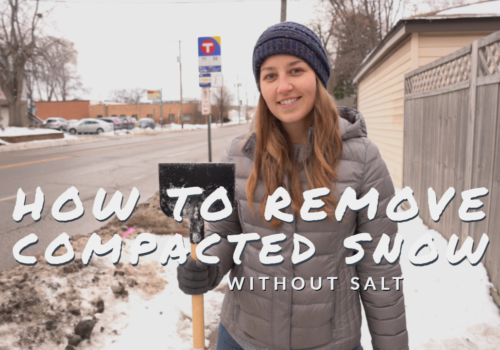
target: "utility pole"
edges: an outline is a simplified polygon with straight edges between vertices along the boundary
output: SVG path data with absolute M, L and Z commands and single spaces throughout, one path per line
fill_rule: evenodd
M 222 86 L 220 92 L 220 106 L 219 111 L 221 122 L 221 126 L 223 126 L 223 122 L 224 116 L 223 116 L 224 98 L 224 80 L 222 80 Z
M 245 82 L 245 91 L 246 99 L 245 116 L 245 120 L 247 124 L 248 122 L 248 94 L 247 85 Z
M 160 89 L 160 121 L 161 131 L 163 128 L 163 102 L 162 93 L 162 89 Z
M 180 119 L 181 127 L 183 130 L 183 101 L 182 82 L 182 69 L 181 50 L 181 40 L 179 40 L 179 57 L 180 77 Z
M 239 82 L 239 78 L 237 75 L 237 85 L 236 83 L 237 88 L 237 92 L 238 98 L 237 96 L 238 102 L 237 100 L 238 106 L 238 124 L 242 123 L 241 122 L 241 104 L 239 92 L 239 87 L 242 85 Z
M 285 22 L 286 20 L 286 14 L 287 0 L 281 0 L 281 22 Z

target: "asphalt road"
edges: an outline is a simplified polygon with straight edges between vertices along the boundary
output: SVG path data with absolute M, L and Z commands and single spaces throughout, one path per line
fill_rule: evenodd
M 124 196 L 124 206 L 132 189 L 136 187 L 140 193 L 139 203 L 146 201 L 158 190 L 158 163 L 179 162 L 208 162 L 207 130 L 200 130 L 152 135 L 47 148 L 0 153 L 0 272 L 18 263 L 13 259 L 12 248 L 17 241 L 31 233 L 35 233 L 39 239 L 39 243 L 23 251 L 23 255 L 30 255 L 37 251 L 43 251 L 54 238 L 64 232 L 71 236 L 80 233 L 85 234 L 90 233 L 107 223 L 97 221 L 92 214 L 92 210 L 96 193 L 101 188 L 107 191 L 106 205 L 117 190 L 121 191 Z M 67 223 L 57 222 L 51 215 L 52 206 L 56 199 L 71 186 L 76 187 L 86 212 L 79 220 Z M 29 213 L 17 224 L 12 217 L 19 187 L 26 193 L 26 205 L 34 202 L 36 189 L 39 185 L 45 196 L 45 203 L 41 219 L 36 223 Z M 245 131 L 246 125 L 212 129 L 212 155 L 214 161 L 218 161 L 227 144 L 237 135 Z M 70 211 L 76 206 L 70 201 L 62 211 Z

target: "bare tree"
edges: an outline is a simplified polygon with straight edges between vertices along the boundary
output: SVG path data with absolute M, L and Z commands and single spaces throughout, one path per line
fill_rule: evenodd
M 35 54 L 37 33 L 39 29 L 39 22 L 42 16 L 38 11 L 39 4 L 38 0 L 31 2 L 16 0 L 2 0 L 0 6 L 0 86 L 6 97 L 9 107 L 9 124 L 13 126 L 24 126 L 28 125 L 26 106 L 22 103 L 23 97 L 23 87 L 26 74 L 27 61 Z
M 470 3 L 476 0 L 444 0 L 437 2 L 430 0 L 415 1 L 409 0 L 321 0 L 314 19 L 309 25 L 319 36 L 329 55 L 332 68 L 331 78 L 328 84 L 328 90 L 337 100 L 356 94 L 356 87 L 352 80 L 354 73 L 371 51 L 377 46 L 396 23 L 405 15 L 414 15 L 419 12 L 427 12 Z
M 77 59 L 78 53 L 74 47 L 74 43 L 65 39 L 57 39 L 53 46 L 55 53 L 59 56 L 52 68 L 58 69 L 58 74 L 55 74 L 58 93 L 59 96 L 62 101 L 66 101 L 78 91 L 84 91 L 83 85 L 80 77 L 77 73 Z
M 402 14 L 407 0 L 322 0 L 315 19 L 310 24 L 312 28 L 318 35 L 322 41 L 329 55 L 332 67 L 331 78 L 327 89 L 338 99 L 355 94 L 355 87 L 352 83 L 352 75 L 371 50 L 376 47 Z
M 416 16 L 414 15 L 429 13 L 449 8 L 470 4 L 479 2 L 476 0 L 442 0 L 438 1 L 432 0 L 420 0 L 416 3 L 412 3 L 408 5 L 408 11 L 410 16 Z
M 146 91 L 145 89 L 137 88 L 133 88 L 129 89 L 124 89 L 112 90 L 110 94 L 111 99 L 112 99 L 117 102 L 119 102 L 131 104 L 138 104 L 143 97 Z
M 33 96 L 36 90 L 40 99 L 49 101 L 56 100 L 66 101 L 77 92 L 82 92 L 86 91 L 83 87 L 80 76 L 77 73 L 77 57 L 78 53 L 74 47 L 74 44 L 69 40 L 48 36 L 37 39 L 37 54 L 31 57 L 28 63 L 28 69 L 26 78 L 29 93 Z
M 223 84 L 223 87 L 219 88 L 212 88 L 212 102 L 216 107 L 219 111 L 219 115 L 221 122 L 228 120 L 228 110 L 231 104 L 234 99 L 234 94 L 231 89 L 226 85 L 228 84 Z

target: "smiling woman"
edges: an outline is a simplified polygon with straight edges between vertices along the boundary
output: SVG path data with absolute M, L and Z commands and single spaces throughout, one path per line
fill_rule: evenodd
M 344 242 L 369 234 L 370 238 L 363 246 L 366 255 L 372 256 L 382 237 L 394 242 L 398 226 L 386 216 L 386 209 L 394 195 L 394 188 L 386 166 L 376 146 L 367 139 L 364 117 L 356 110 L 336 106 L 326 89 L 331 70 L 326 52 L 317 36 L 307 28 L 294 22 L 284 22 L 268 28 L 257 41 L 253 56 L 253 72 L 261 94 L 252 131 L 233 139 L 220 161 L 235 163 L 237 175 L 235 193 L 237 208 L 226 220 L 209 223 L 205 238 L 218 233 L 221 242 L 207 249 L 204 254 L 220 258 L 219 265 L 205 265 L 190 258 L 186 264 L 178 267 L 179 287 L 188 294 L 201 294 L 216 287 L 229 271 L 231 280 L 274 280 L 274 288 L 260 289 L 244 284 L 240 290 L 226 289 L 216 350 L 237 349 L 331 349 L 346 350 L 361 349 L 361 301 L 366 314 L 374 349 L 408 349 L 404 299 L 402 289 L 395 286 L 402 273 L 398 261 L 391 263 L 384 259 L 378 263 L 369 258 L 358 261 L 355 265 L 347 264 L 345 259 L 354 256 L 353 250 L 343 249 Z M 334 219 L 338 200 L 348 190 L 354 192 L 353 197 L 362 198 L 374 187 L 379 195 L 379 207 L 374 217 L 366 210 L 347 210 L 340 222 Z M 321 189 L 315 200 L 323 204 L 314 207 L 327 213 L 327 220 L 311 221 L 303 220 L 301 209 L 304 202 L 304 190 Z M 291 205 L 282 211 L 290 220 L 277 219 L 283 215 L 266 216 L 265 208 L 268 201 L 279 200 L 273 194 L 283 188 L 289 193 Z M 278 253 L 285 259 L 277 264 L 262 265 L 259 258 L 263 243 L 278 235 L 280 245 L 271 253 Z M 293 265 L 293 249 L 298 246 L 297 234 L 315 246 L 316 254 L 306 261 Z M 249 241 L 238 265 L 233 260 L 235 235 L 259 233 L 261 240 Z M 373 283 L 375 288 L 353 290 L 350 283 L 353 279 L 364 286 Z M 330 289 L 328 276 L 339 276 L 334 290 Z M 306 285 L 298 291 L 291 283 L 297 278 Z M 310 283 L 312 279 L 319 281 L 318 285 Z M 380 284 L 385 280 L 385 290 Z
M 316 88 L 317 80 L 313 69 L 305 62 L 294 56 L 288 55 L 276 55 L 268 58 L 265 62 L 261 69 L 261 79 L 260 84 L 262 95 L 270 111 L 276 118 L 280 120 L 291 140 L 292 144 L 303 144 L 306 140 L 308 128 L 311 122 L 311 118 L 310 113 L 314 106 L 316 94 Z

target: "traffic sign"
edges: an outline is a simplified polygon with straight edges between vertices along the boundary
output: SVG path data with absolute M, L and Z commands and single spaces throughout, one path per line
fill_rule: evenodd
M 210 88 L 206 87 L 202 89 L 202 103 L 201 107 L 202 111 L 202 115 L 210 115 L 211 113 L 210 93 Z
M 200 87 L 204 88 L 207 87 L 207 88 L 211 87 L 211 74 L 207 73 L 209 74 L 200 74 L 199 77 L 199 83 Z
M 199 72 L 203 74 L 214 72 L 221 72 L 221 41 L 220 37 L 217 36 L 213 37 L 199 37 L 198 40 L 199 66 Z

